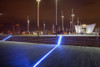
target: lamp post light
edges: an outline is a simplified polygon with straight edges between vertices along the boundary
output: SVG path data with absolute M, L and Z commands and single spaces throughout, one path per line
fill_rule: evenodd
M 74 29 L 74 21 L 73 23 L 74 19 L 74 15 L 75 16 L 73 12 L 73 7 L 72 9 L 72 14 L 71 15 L 72 19 L 71 23 L 72 21 L 72 33 Z
M 72 31 L 72 22 L 70 18 L 70 34 Z
M 55 28 L 53 23 L 52 28 L 52 32 L 54 35 L 55 31 Z
M 77 25 L 79 25 L 79 17 L 77 17 Z
M 64 19 L 63 10 L 62 12 L 62 17 L 61 15 L 62 21 L 62 34 L 64 31 Z
M 57 35 L 57 12 L 58 4 L 58 0 L 56 0 L 56 37 Z
M 44 33 L 45 35 L 45 21 L 43 24 Z
M 30 20 L 29 22 L 29 17 L 27 17 L 27 32 L 29 32 L 29 26 Z
M 1 12 L 0 15 L 3 15 Z
M 37 21 L 38 33 L 38 37 L 40 35 L 39 26 L 39 9 L 40 1 L 42 0 L 36 0 L 37 2 Z

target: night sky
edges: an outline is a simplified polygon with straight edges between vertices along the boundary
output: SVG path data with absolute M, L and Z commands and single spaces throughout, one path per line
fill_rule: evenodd
M 12 25 L 15 24 L 20 24 L 22 30 L 28 30 L 26 29 L 27 23 L 27 16 L 31 17 L 30 18 L 30 27 L 31 31 L 34 30 L 36 30 L 37 14 L 37 4 L 36 0 L 0 0 L 0 13 L 2 13 L 4 14 L 0 16 L 0 32 L 6 30 L 6 31 L 8 30 L 12 30 Z M 69 27 L 69 23 L 71 16 L 71 11 L 73 7 L 74 10 L 75 18 L 74 22 L 76 23 L 76 21 L 77 17 L 81 17 L 80 18 L 81 23 L 88 24 L 92 23 L 96 23 L 98 28 L 99 26 L 100 28 L 100 0 L 58 0 L 58 26 L 62 25 L 61 24 L 61 10 L 65 11 L 64 12 L 65 19 L 64 20 L 64 24 L 68 29 Z M 50 30 L 52 26 L 50 25 L 55 24 L 55 0 L 41 0 L 40 5 L 40 27 L 42 31 L 43 27 L 43 22 L 47 23 L 46 24 L 46 29 Z

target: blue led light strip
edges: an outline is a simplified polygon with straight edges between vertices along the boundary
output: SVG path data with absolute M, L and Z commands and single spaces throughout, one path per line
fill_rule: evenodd
M 12 37 L 12 35 L 11 35 L 7 37 L 2 40 L 2 41 L 6 41 L 8 39 Z
M 58 44 L 51 50 L 40 59 L 33 67 L 37 67 L 44 59 L 56 49 L 61 43 L 62 36 L 60 36 L 58 42 Z

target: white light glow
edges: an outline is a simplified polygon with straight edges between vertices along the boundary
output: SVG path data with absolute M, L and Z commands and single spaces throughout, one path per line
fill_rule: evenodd
M 37 0 L 35 1 L 40 2 L 42 0 Z
M 0 15 L 3 15 L 1 12 Z
M 76 15 L 73 14 L 70 16 L 74 17 Z

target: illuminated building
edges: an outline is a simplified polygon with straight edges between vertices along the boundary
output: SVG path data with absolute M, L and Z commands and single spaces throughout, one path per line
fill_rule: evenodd
M 75 29 L 76 33 L 81 34 L 79 33 L 83 33 L 86 34 L 84 33 L 89 34 L 93 33 L 93 32 L 95 28 L 96 24 L 92 24 L 88 25 L 84 24 L 82 25 L 75 25 Z

